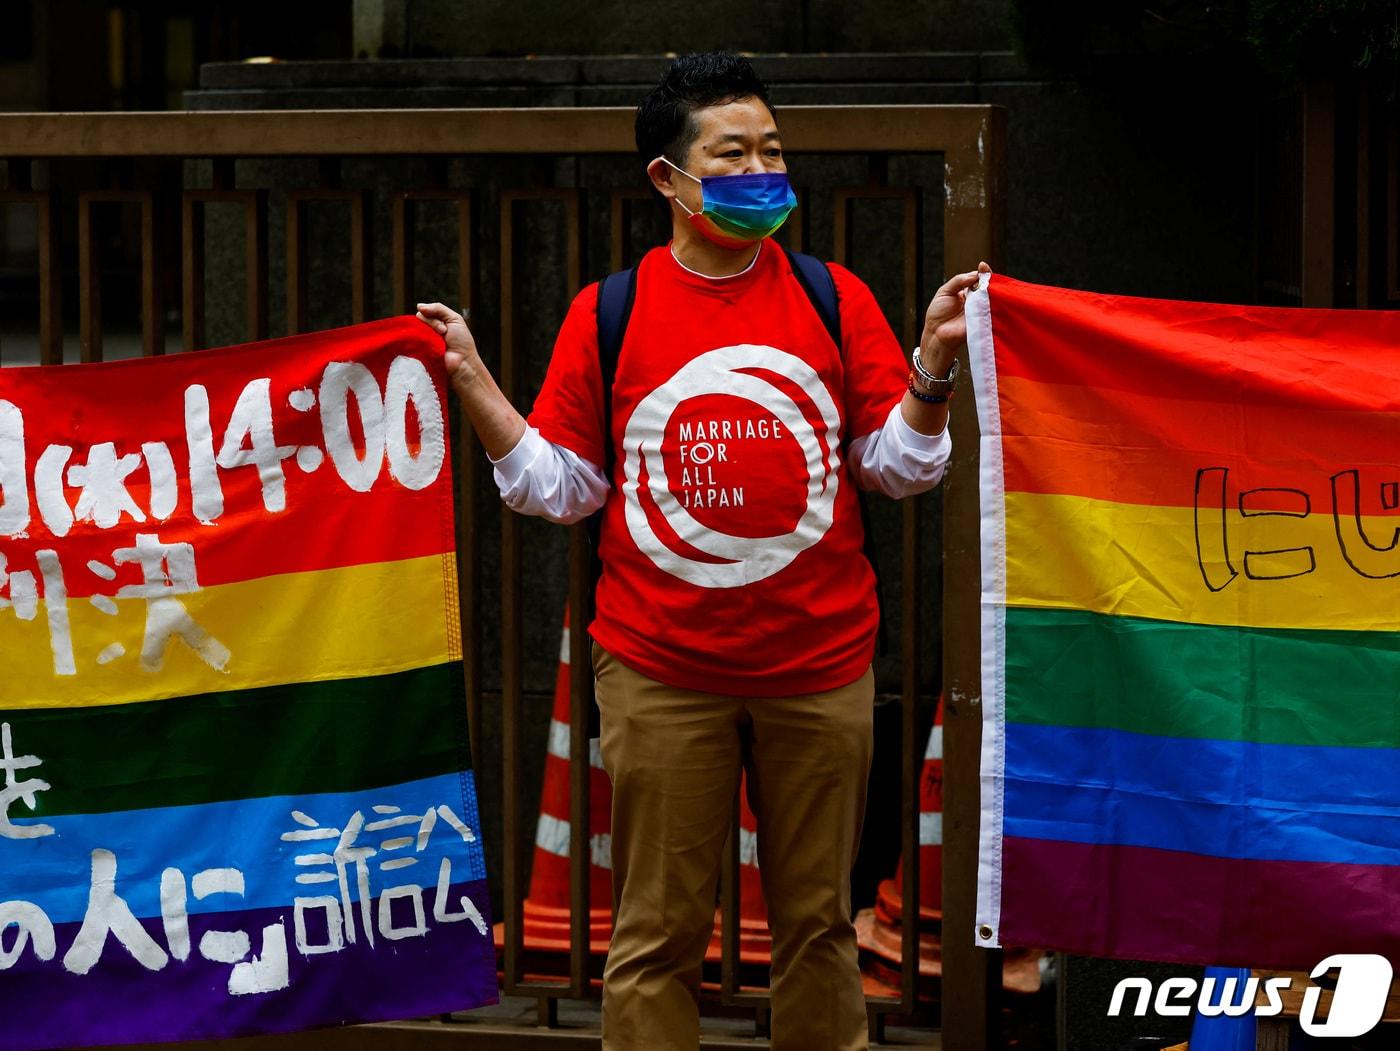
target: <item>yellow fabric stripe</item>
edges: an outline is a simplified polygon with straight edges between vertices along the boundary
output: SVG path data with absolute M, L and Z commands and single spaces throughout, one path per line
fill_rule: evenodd
M 83 597 L 67 601 L 75 674 L 56 675 L 47 607 L 41 602 L 35 619 L 21 622 L 13 609 L 0 609 L 0 708 L 99 706 L 299 682 L 357 677 L 407 670 L 461 658 L 459 630 L 443 611 L 456 609 L 455 556 L 450 554 L 254 579 L 175 596 L 197 629 L 179 621 L 214 664 L 226 650 L 224 670 L 216 670 L 180 633 L 167 638 L 160 671 L 144 668 L 142 651 L 147 629 L 148 601 L 140 598 L 116 599 L 116 613 L 105 612 Z M 178 608 L 150 605 L 151 616 L 179 617 Z M 201 641 L 200 628 L 215 642 Z
M 1396 631 L 1400 623 L 1400 589 L 1386 572 L 1400 572 L 1400 545 L 1388 553 L 1371 549 L 1357 531 L 1357 519 L 1315 511 L 1303 518 L 1274 515 L 1242 516 L 1236 507 L 1201 508 L 1199 529 L 1194 508 L 1123 504 L 1074 496 L 1012 493 L 1007 494 L 1007 605 L 1080 609 L 1107 614 L 1200 624 L 1271 628 L 1371 630 Z M 1400 517 L 1362 517 L 1360 527 L 1375 548 L 1390 544 Z

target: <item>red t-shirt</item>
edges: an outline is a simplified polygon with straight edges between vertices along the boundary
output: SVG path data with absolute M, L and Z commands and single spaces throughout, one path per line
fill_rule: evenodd
M 868 288 L 845 268 L 831 265 L 840 303 L 843 350 L 837 348 L 778 246 L 764 244 L 752 269 L 731 279 L 709 280 L 683 269 L 665 246 L 650 251 L 639 265 L 636 296 L 615 373 L 611 442 L 616 452 L 612 491 L 603 510 L 600 551 L 602 565 L 591 637 L 623 663 L 652 679 L 689 689 L 743 696 L 784 696 L 833 689 L 858 679 L 872 659 L 878 616 L 873 574 L 865 558 L 857 495 L 842 458 L 842 440 L 878 430 L 907 385 L 905 357 Z M 547 440 L 603 465 L 602 383 L 597 350 L 596 284 L 578 294 L 562 326 L 544 384 L 529 420 Z

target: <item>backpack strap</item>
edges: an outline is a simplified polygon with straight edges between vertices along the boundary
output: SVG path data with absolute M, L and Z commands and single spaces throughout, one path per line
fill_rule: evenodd
M 843 355 L 843 349 L 840 320 L 839 297 L 829 268 L 817 258 L 806 254 L 794 252 L 785 248 L 784 252 L 793 272 L 833 340 L 839 354 Z
M 596 308 L 598 339 L 598 353 L 602 385 L 604 465 L 605 476 L 611 482 L 615 457 L 612 440 L 612 394 L 619 357 L 636 294 L 637 267 L 609 274 L 600 281 Z
M 620 353 L 635 298 L 637 278 L 637 267 L 607 275 L 599 283 L 596 308 L 599 364 L 601 377 L 602 409 L 603 468 L 605 477 L 611 486 L 615 460 L 612 436 L 612 412 L 613 390 Z M 585 520 L 584 525 L 590 540 L 591 555 L 589 596 L 585 607 L 590 609 L 602 569 L 599 553 L 603 511 L 601 507 Z M 589 696 L 587 730 L 590 739 L 600 736 L 600 713 L 593 695 L 591 677 L 586 677 Z

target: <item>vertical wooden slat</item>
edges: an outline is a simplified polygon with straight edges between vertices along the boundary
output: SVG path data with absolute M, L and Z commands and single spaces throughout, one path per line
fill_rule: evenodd
M 586 642 L 591 603 L 579 589 L 571 601 L 571 608 L 570 731 L 570 986 L 574 996 L 582 998 L 589 992 L 591 823 L 591 765 L 587 730 L 588 706 L 592 700 L 591 661 Z M 583 239 L 579 193 L 575 190 L 554 191 L 565 206 L 568 296 L 572 300 L 581 287 L 583 261 Z M 578 578 L 590 561 L 590 546 L 584 525 L 574 526 L 570 542 L 571 577 Z
M 54 365 L 62 363 L 63 326 L 61 304 L 61 292 L 60 251 L 53 193 L 36 194 L 39 283 L 39 338 L 40 360 L 43 365 Z
M 373 248 L 372 241 L 373 229 L 370 212 L 371 204 L 368 192 L 356 191 L 349 197 L 351 233 L 352 323 L 359 324 L 371 319 L 373 311 Z
M 917 1008 L 919 855 L 918 846 L 920 747 L 920 597 L 923 536 L 919 498 L 904 499 L 901 509 L 901 759 L 901 848 L 902 866 L 901 965 L 899 1010 L 908 1013 Z M 879 185 L 887 173 L 882 165 L 872 165 L 872 185 L 839 189 L 834 194 L 833 223 L 834 259 L 849 267 L 854 248 L 855 204 L 860 201 L 896 201 L 902 205 L 901 236 L 902 272 L 899 326 L 903 348 L 912 348 L 918 337 L 921 315 L 919 297 L 922 266 L 922 220 L 918 190 Z
M 1386 223 L 1385 227 L 1387 247 L 1387 298 L 1392 302 L 1400 299 L 1400 118 L 1393 109 L 1389 125 L 1387 159 Z
M 575 600 L 577 618 L 571 622 L 570 723 L 570 988 L 575 997 L 589 995 L 591 831 L 590 827 L 591 769 L 587 728 L 587 707 L 591 702 L 591 665 L 586 646 L 588 618 L 582 593 Z M 568 297 L 571 301 L 581 287 L 583 267 L 583 235 L 579 190 L 556 190 L 565 207 Z M 588 563 L 589 545 L 583 525 L 573 528 L 571 539 L 571 562 L 581 568 Z
M 720 879 L 721 939 L 721 998 L 724 1003 L 733 1003 L 740 990 L 740 964 L 741 868 L 739 836 L 740 822 L 740 801 L 737 793 L 732 802 L 728 832 L 722 852 Z
M 182 307 L 183 349 L 190 352 L 205 346 L 205 245 L 204 212 L 201 202 L 197 201 L 192 193 L 187 191 L 182 198 Z
M 1303 94 L 1303 146 L 1302 305 L 1306 307 L 1330 307 L 1335 301 L 1335 88 L 1330 82 L 1318 80 L 1308 83 Z
M 464 413 L 458 434 L 461 463 L 459 500 L 461 528 L 460 578 L 465 690 L 470 741 L 474 769 L 481 754 L 483 625 L 480 613 L 481 580 L 480 567 L 480 504 L 478 486 L 481 458 L 479 440 Z M 458 299 L 463 315 L 470 319 L 475 296 L 475 256 L 470 192 L 465 190 L 458 200 Z
M 464 692 L 473 768 L 479 769 L 482 755 L 482 645 L 480 540 L 482 523 L 478 486 L 481 456 L 478 438 L 467 416 L 463 413 L 457 437 L 458 469 L 458 566 L 459 604 L 462 632 Z M 414 201 L 421 199 L 448 199 L 457 202 L 458 309 L 470 320 L 474 295 L 474 252 L 469 191 L 453 192 L 430 191 L 395 194 L 391 203 L 391 281 L 394 310 L 414 310 Z
M 268 307 L 268 207 L 266 190 L 253 190 L 251 204 L 245 212 L 245 274 L 246 294 L 245 307 L 248 338 L 255 341 L 267 339 L 269 334 Z
M 610 222 L 609 271 L 615 272 L 630 266 L 637 260 L 631 242 L 631 227 L 634 206 L 640 202 L 650 202 L 650 191 L 631 188 L 614 188 L 610 195 Z
M 95 240 L 97 228 L 94 212 L 96 204 L 137 204 L 140 209 L 140 245 L 142 354 L 147 357 L 163 354 L 165 340 L 163 310 L 159 268 L 156 207 L 153 194 L 147 191 L 121 189 L 82 192 L 79 196 L 79 235 L 80 335 L 83 362 L 102 360 L 103 341 L 101 311 L 100 253 Z
M 1371 116 L 1369 87 L 1363 83 L 1356 87 L 1356 213 L 1355 306 L 1363 309 L 1370 306 L 1371 294 L 1371 172 Z
M 286 312 L 285 327 L 287 335 L 294 335 L 301 332 L 306 321 L 308 302 L 307 278 L 308 274 L 307 257 L 304 247 L 306 232 L 306 197 L 300 192 L 295 191 L 287 193 L 286 214 Z
M 503 506 L 501 530 L 502 676 L 502 777 L 503 843 L 502 886 L 505 932 L 503 952 L 503 983 L 506 993 L 515 995 L 522 980 L 523 925 L 523 864 L 520 828 L 525 817 L 519 806 L 518 783 L 522 764 L 521 715 L 523 700 L 523 614 L 521 558 L 521 523 L 518 516 Z M 515 343 L 519 305 L 516 296 L 516 192 L 501 193 L 500 246 L 500 385 L 504 396 L 514 404 L 520 385 Z
M 849 191 L 838 191 L 834 197 L 833 216 L 833 260 L 842 265 L 849 265 L 851 252 L 849 230 L 852 219 L 853 201 Z
M 921 605 L 923 574 L 924 531 L 922 527 L 923 498 L 915 497 L 902 501 L 903 553 L 901 665 L 904 673 L 901 688 L 901 760 L 903 867 L 901 934 L 901 998 L 904 1009 L 913 1010 L 917 1004 L 920 874 L 919 824 L 921 807 L 919 786 L 922 755 L 919 713 L 921 678 Z M 911 191 L 904 197 L 903 290 L 902 300 L 903 348 L 911 348 L 919 337 L 919 304 L 922 264 L 921 211 L 917 192 Z
M 520 516 L 502 508 L 502 734 L 504 854 L 503 868 L 505 925 L 502 983 L 508 993 L 531 991 L 538 986 L 522 981 L 523 929 L 521 815 L 516 791 L 522 767 L 523 655 L 523 557 Z M 566 282 L 571 298 L 581 286 L 583 268 L 580 194 L 576 189 L 539 188 L 502 191 L 500 198 L 501 218 L 501 351 L 500 380 L 503 393 L 514 403 L 521 390 L 518 332 L 521 306 L 517 292 L 520 229 L 516 217 L 517 207 L 528 202 L 556 201 L 564 204 L 566 227 Z M 571 665 L 570 793 L 571 797 L 570 857 L 571 944 L 569 994 L 588 995 L 589 830 L 589 752 L 583 715 L 584 689 L 578 678 L 587 674 L 592 662 L 581 658 Z M 572 628 L 582 646 L 586 624 Z M 578 540 L 571 544 L 571 557 L 578 559 Z
M 788 219 L 784 228 L 789 248 L 795 252 L 803 252 L 809 236 L 808 219 L 810 209 L 807 207 L 809 198 L 809 191 L 803 187 L 795 191 L 798 198 L 798 204 Z
M 571 841 L 570 864 L 570 980 L 572 995 L 585 998 L 589 991 L 589 964 L 591 949 L 591 764 L 587 729 L 589 706 L 593 703 L 591 649 L 587 629 L 592 617 L 591 573 L 592 548 L 586 526 L 579 524 L 571 527 L 569 556 L 570 578 L 569 618 L 570 696 L 570 819 Z
M 920 765 L 918 699 L 921 670 L 919 635 L 921 620 L 919 605 L 922 558 L 920 501 L 917 497 L 904 499 L 901 509 L 901 670 L 901 847 L 902 871 L 900 932 L 901 936 L 900 999 L 902 1009 L 912 1011 L 917 1002 L 920 873 L 919 826 L 919 783 Z
M 610 213 L 609 272 L 616 272 L 624 268 L 624 261 L 630 254 L 630 202 L 624 191 L 614 189 L 611 195 Z
M 40 362 L 46 365 L 59 364 L 62 360 L 62 341 L 61 286 L 54 199 L 52 192 L 36 192 L 28 188 L 29 165 L 10 162 L 9 189 L 0 192 L 0 207 L 11 205 L 32 206 L 35 212 L 38 292 L 37 317 Z
M 402 193 L 392 196 L 390 208 L 391 239 L 390 254 L 392 309 L 396 311 L 410 309 L 409 298 L 414 281 L 413 257 L 414 253 L 414 218 L 409 195 Z
M 102 361 L 100 262 L 98 246 L 94 242 L 93 217 L 94 196 L 88 192 L 79 195 L 78 235 L 79 243 L 79 291 L 80 359 L 84 362 Z
M 157 218 L 154 198 L 150 193 L 142 192 L 137 195 L 141 208 L 141 250 L 142 354 L 146 357 L 162 355 L 165 349 L 165 337 L 163 299 L 160 279 L 157 236 Z
M 26 193 L 32 190 L 32 161 L 28 158 L 11 157 L 4 160 L 6 179 L 5 192 L 9 195 L 16 195 Z
M 1000 988 L 1000 954 L 978 948 L 975 927 L 980 799 L 981 696 L 980 571 L 980 516 L 978 492 L 978 424 L 969 392 L 961 392 L 949 418 L 954 454 L 943 487 L 943 590 L 944 788 L 942 1041 L 945 1051 L 979 1051 L 996 1043 L 997 1005 Z M 944 210 L 945 276 L 963 270 L 981 260 L 1000 265 L 1004 232 L 1005 123 L 1003 110 L 988 110 L 976 135 L 950 145 L 945 153 L 946 191 Z
M 9 203 L 15 203 L 23 196 L 28 196 L 27 192 L 30 188 L 31 169 L 29 160 L 21 158 L 10 158 L 3 161 L 3 169 L 5 173 L 5 189 L 0 191 L 0 206 Z M 3 361 L 3 346 L 0 346 L 0 361 Z

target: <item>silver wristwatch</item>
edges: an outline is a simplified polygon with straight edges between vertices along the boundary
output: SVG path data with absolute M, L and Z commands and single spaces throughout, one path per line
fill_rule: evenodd
M 920 358 L 920 349 L 917 345 L 913 350 L 912 361 L 919 388 L 933 395 L 951 395 L 956 387 L 956 383 L 960 370 L 960 361 L 955 358 L 952 362 L 948 374 L 943 377 L 936 376 L 925 367 Z

